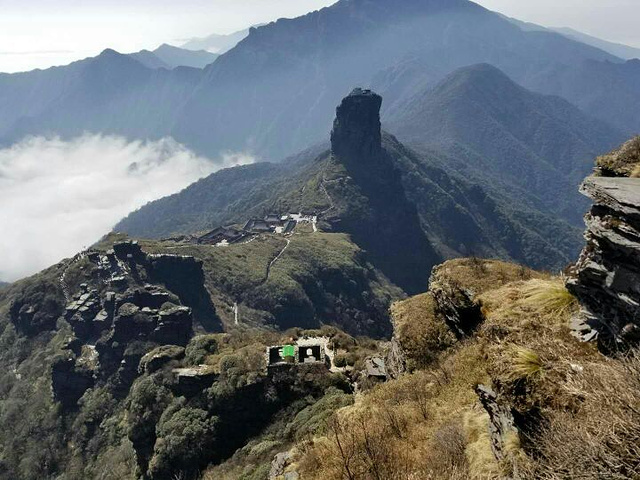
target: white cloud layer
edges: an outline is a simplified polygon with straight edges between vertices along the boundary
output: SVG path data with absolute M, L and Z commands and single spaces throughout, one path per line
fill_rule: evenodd
M 74 254 L 93 243 L 110 230 L 125 215 L 148 202 L 175 192 L 218 169 L 239 164 L 252 163 L 253 157 L 241 154 L 228 154 L 216 162 L 200 157 L 170 138 L 152 142 L 129 142 L 122 138 L 91 135 L 68 141 L 38 137 L 27 139 L 9 148 L 0 150 L 0 280 L 11 281 L 33 273 Z

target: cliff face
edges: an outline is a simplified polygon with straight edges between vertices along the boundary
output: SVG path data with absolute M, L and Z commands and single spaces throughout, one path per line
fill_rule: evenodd
M 332 152 L 336 155 L 346 159 L 355 156 L 359 157 L 363 155 L 379 156 L 382 150 L 381 125 L 379 113 L 382 105 L 382 97 L 371 91 L 357 88 L 352 91 L 350 95 L 344 98 L 336 110 L 336 114 L 331 135 Z
M 585 218 L 587 229 L 585 234 L 586 244 L 577 262 L 572 268 L 567 287 L 580 301 L 583 307 L 581 315 L 574 322 L 574 328 L 583 339 L 591 339 L 597 336 L 601 346 L 608 350 L 615 349 L 640 342 L 640 245 L 640 179 L 634 178 L 592 176 L 586 179 L 581 188 L 581 192 L 593 200 L 594 204 Z
M 381 97 L 373 92 L 356 88 L 337 107 L 331 138 L 331 160 L 334 166 L 343 170 L 344 175 L 333 180 L 323 179 L 323 184 L 334 201 L 338 198 L 345 207 L 336 211 L 337 217 L 332 222 L 335 229 L 351 234 L 355 242 L 366 250 L 372 263 L 397 285 L 407 292 L 414 293 L 424 290 L 430 268 L 440 260 L 422 229 L 416 206 L 408 200 L 397 161 L 383 143 L 380 119 Z

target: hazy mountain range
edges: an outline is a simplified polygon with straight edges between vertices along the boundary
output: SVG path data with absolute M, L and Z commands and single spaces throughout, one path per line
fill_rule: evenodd
M 576 41 L 590 45 L 605 51 L 611 54 L 626 60 L 635 59 L 640 59 L 640 48 L 633 47 L 626 45 L 605 40 L 598 38 L 568 27 L 545 27 L 529 22 L 525 22 L 512 18 L 504 16 L 507 19 L 526 31 L 547 31 L 556 32 Z
M 472 255 L 507 258 L 544 268 L 561 268 L 580 246 L 579 229 L 536 206 L 532 195 L 523 188 L 511 190 L 492 185 L 476 173 L 444 167 L 457 161 L 436 151 L 417 153 L 407 148 L 391 135 L 381 135 L 375 120 L 367 123 L 366 114 L 358 113 L 350 124 L 334 127 L 331 151 L 323 144 L 305 151 L 278 164 L 263 163 L 223 170 L 195 183 L 178 194 L 153 202 L 130 215 L 113 230 L 144 238 L 160 238 L 197 232 L 220 224 L 243 223 L 252 216 L 262 216 L 269 212 L 288 212 L 307 211 L 324 212 L 322 217 L 328 230 L 349 233 L 357 244 L 368 252 L 373 263 L 406 291 L 419 291 L 424 285 L 432 266 L 445 258 L 464 255 Z M 351 144 L 340 155 L 336 132 L 339 128 L 350 131 Z M 414 238 L 416 243 L 421 235 L 425 238 L 425 245 L 399 248 L 403 239 Z M 397 268 L 402 272 L 414 272 L 415 278 L 398 278 Z M 353 139 L 362 137 L 364 146 Z M 411 221 L 411 212 L 418 216 Z M 366 131 L 358 136 L 352 132 Z M 384 259 L 393 264 L 385 265 Z
M 417 0 L 343 0 L 332 6 L 295 19 L 285 19 L 251 30 L 249 36 L 201 72 L 176 69 L 169 73 L 129 64 L 112 51 L 97 58 L 39 72 L 0 76 L 0 139 L 7 144 L 27 134 L 56 133 L 67 137 L 86 131 L 121 134 L 130 137 L 157 137 L 169 135 L 199 152 L 214 155 L 222 151 L 251 151 L 265 158 L 280 159 L 324 138 L 333 114 L 331 107 L 355 85 L 372 86 L 386 99 L 386 109 L 437 83 L 456 68 L 479 63 L 491 63 L 529 90 L 563 96 L 586 112 L 627 132 L 640 128 L 640 61 L 625 62 L 618 57 L 553 32 L 525 31 L 502 17 L 469 1 Z
M 631 478 L 638 470 L 638 411 L 628 407 L 640 396 L 639 356 L 619 354 L 638 342 L 638 178 L 588 178 L 585 190 L 596 201 L 587 216 L 586 247 L 580 220 L 588 205 L 575 192 L 597 157 L 640 129 L 640 63 L 610 45 L 515 22 L 466 0 L 341 0 L 331 7 L 249 30 L 131 54 L 110 50 L 67 66 L 0 77 L 0 147 L 0 184 L 19 176 L 35 180 L 27 190 L 18 182 L 1 191 L 17 208 L 2 208 L 9 255 L 19 258 L 11 244 L 34 243 L 34 258 L 64 230 L 67 246 L 91 227 L 101 229 L 116 198 L 130 208 L 200 178 L 179 192 L 151 202 L 128 215 L 90 247 L 27 278 L 0 287 L 0 479 L 323 479 L 594 478 Z M 606 176 L 640 176 L 640 142 L 637 137 L 595 163 Z M 238 230 L 248 219 L 271 218 L 265 228 Z M 309 213 L 299 224 L 281 214 Z M 207 175 L 213 165 L 240 165 Z M 131 192 L 153 195 L 127 199 Z
M 202 38 L 192 38 L 182 45 L 182 48 L 190 50 L 203 50 L 214 53 L 221 54 L 226 52 L 237 45 L 238 43 L 249 35 L 249 27 L 227 35 L 219 34 L 212 34 Z M 263 24 L 252 26 L 254 28 L 262 26 Z
M 433 88 L 426 88 L 388 112 L 386 119 L 387 128 L 401 139 L 418 148 L 427 147 L 447 154 L 457 161 L 447 163 L 445 167 L 465 176 L 479 178 L 480 183 L 495 187 L 500 186 L 518 198 L 524 192 L 531 203 L 544 211 L 556 214 L 577 225 L 581 224 L 585 205 L 575 187 L 592 168 L 592 158 L 604 149 L 610 148 L 624 139 L 624 135 L 604 122 L 590 117 L 562 98 L 534 93 L 518 85 L 497 68 L 486 64 L 482 64 L 463 68 L 452 73 Z
M 202 68 L 214 62 L 219 55 L 218 54 L 209 52 L 203 49 L 197 50 L 191 50 L 172 46 L 167 44 L 163 44 L 153 51 L 144 50 L 134 53 L 128 55 L 137 60 L 145 66 L 152 69 L 161 68 L 171 69 L 182 66 L 197 68 Z

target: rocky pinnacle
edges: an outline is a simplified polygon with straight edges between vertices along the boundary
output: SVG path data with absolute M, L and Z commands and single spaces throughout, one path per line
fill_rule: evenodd
M 381 134 L 380 111 L 382 103 L 382 97 L 369 90 L 356 88 L 345 98 L 337 108 L 331 136 L 332 152 L 335 156 L 345 159 L 354 157 L 361 158 L 365 156 L 375 156 L 381 152 Z

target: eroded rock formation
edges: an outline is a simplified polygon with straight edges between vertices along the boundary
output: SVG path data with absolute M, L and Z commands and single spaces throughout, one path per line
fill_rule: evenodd
M 52 388 L 54 399 L 60 402 L 65 409 L 72 409 L 88 388 L 105 383 L 111 385 L 116 396 L 124 397 L 137 377 L 146 372 L 152 372 L 171 362 L 184 356 L 184 347 L 193 335 L 194 313 L 199 311 L 201 323 L 215 328 L 219 320 L 205 288 L 201 263 L 193 258 L 165 255 L 149 255 L 135 242 L 118 242 L 107 252 L 93 251 L 78 258 L 87 281 L 73 288 L 63 285 L 68 302 L 65 309 L 53 305 L 47 310 L 53 314 L 45 320 L 50 324 L 55 324 L 57 311 L 70 326 L 72 333 L 65 343 L 64 355 L 52 364 Z M 28 330 L 33 323 L 42 324 L 44 320 L 36 319 L 32 312 L 40 311 L 33 306 L 46 301 L 41 295 L 15 301 L 11 315 L 15 324 Z M 144 356 L 153 350 L 156 355 Z M 68 268 L 75 268 L 71 261 Z
M 338 105 L 331 135 L 331 158 L 348 175 L 340 178 L 323 179 L 323 185 L 329 196 L 340 204 L 332 213 L 329 220 L 337 230 L 349 233 L 358 245 L 367 251 L 369 260 L 397 285 L 409 293 L 416 293 L 424 290 L 429 269 L 440 259 L 429 242 L 421 226 L 416 207 L 408 200 L 396 162 L 383 145 L 380 119 L 381 97 L 370 90 L 356 88 Z M 388 254 L 390 247 L 394 248 L 394 256 Z
M 580 301 L 583 307 L 580 317 L 574 320 L 574 330 L 586 341 L 598 336 L 600 345 L 607 350 L 620 348 L 640 342 L 640 179 L 623 177 L 601 177 L 593 176 L 586 179 L 580 191 L 594 200 L 594 205 L 585 218 L 587 229 L 585 234 L 586 244 L 577 262 L 572 268 L 567 287 Z

